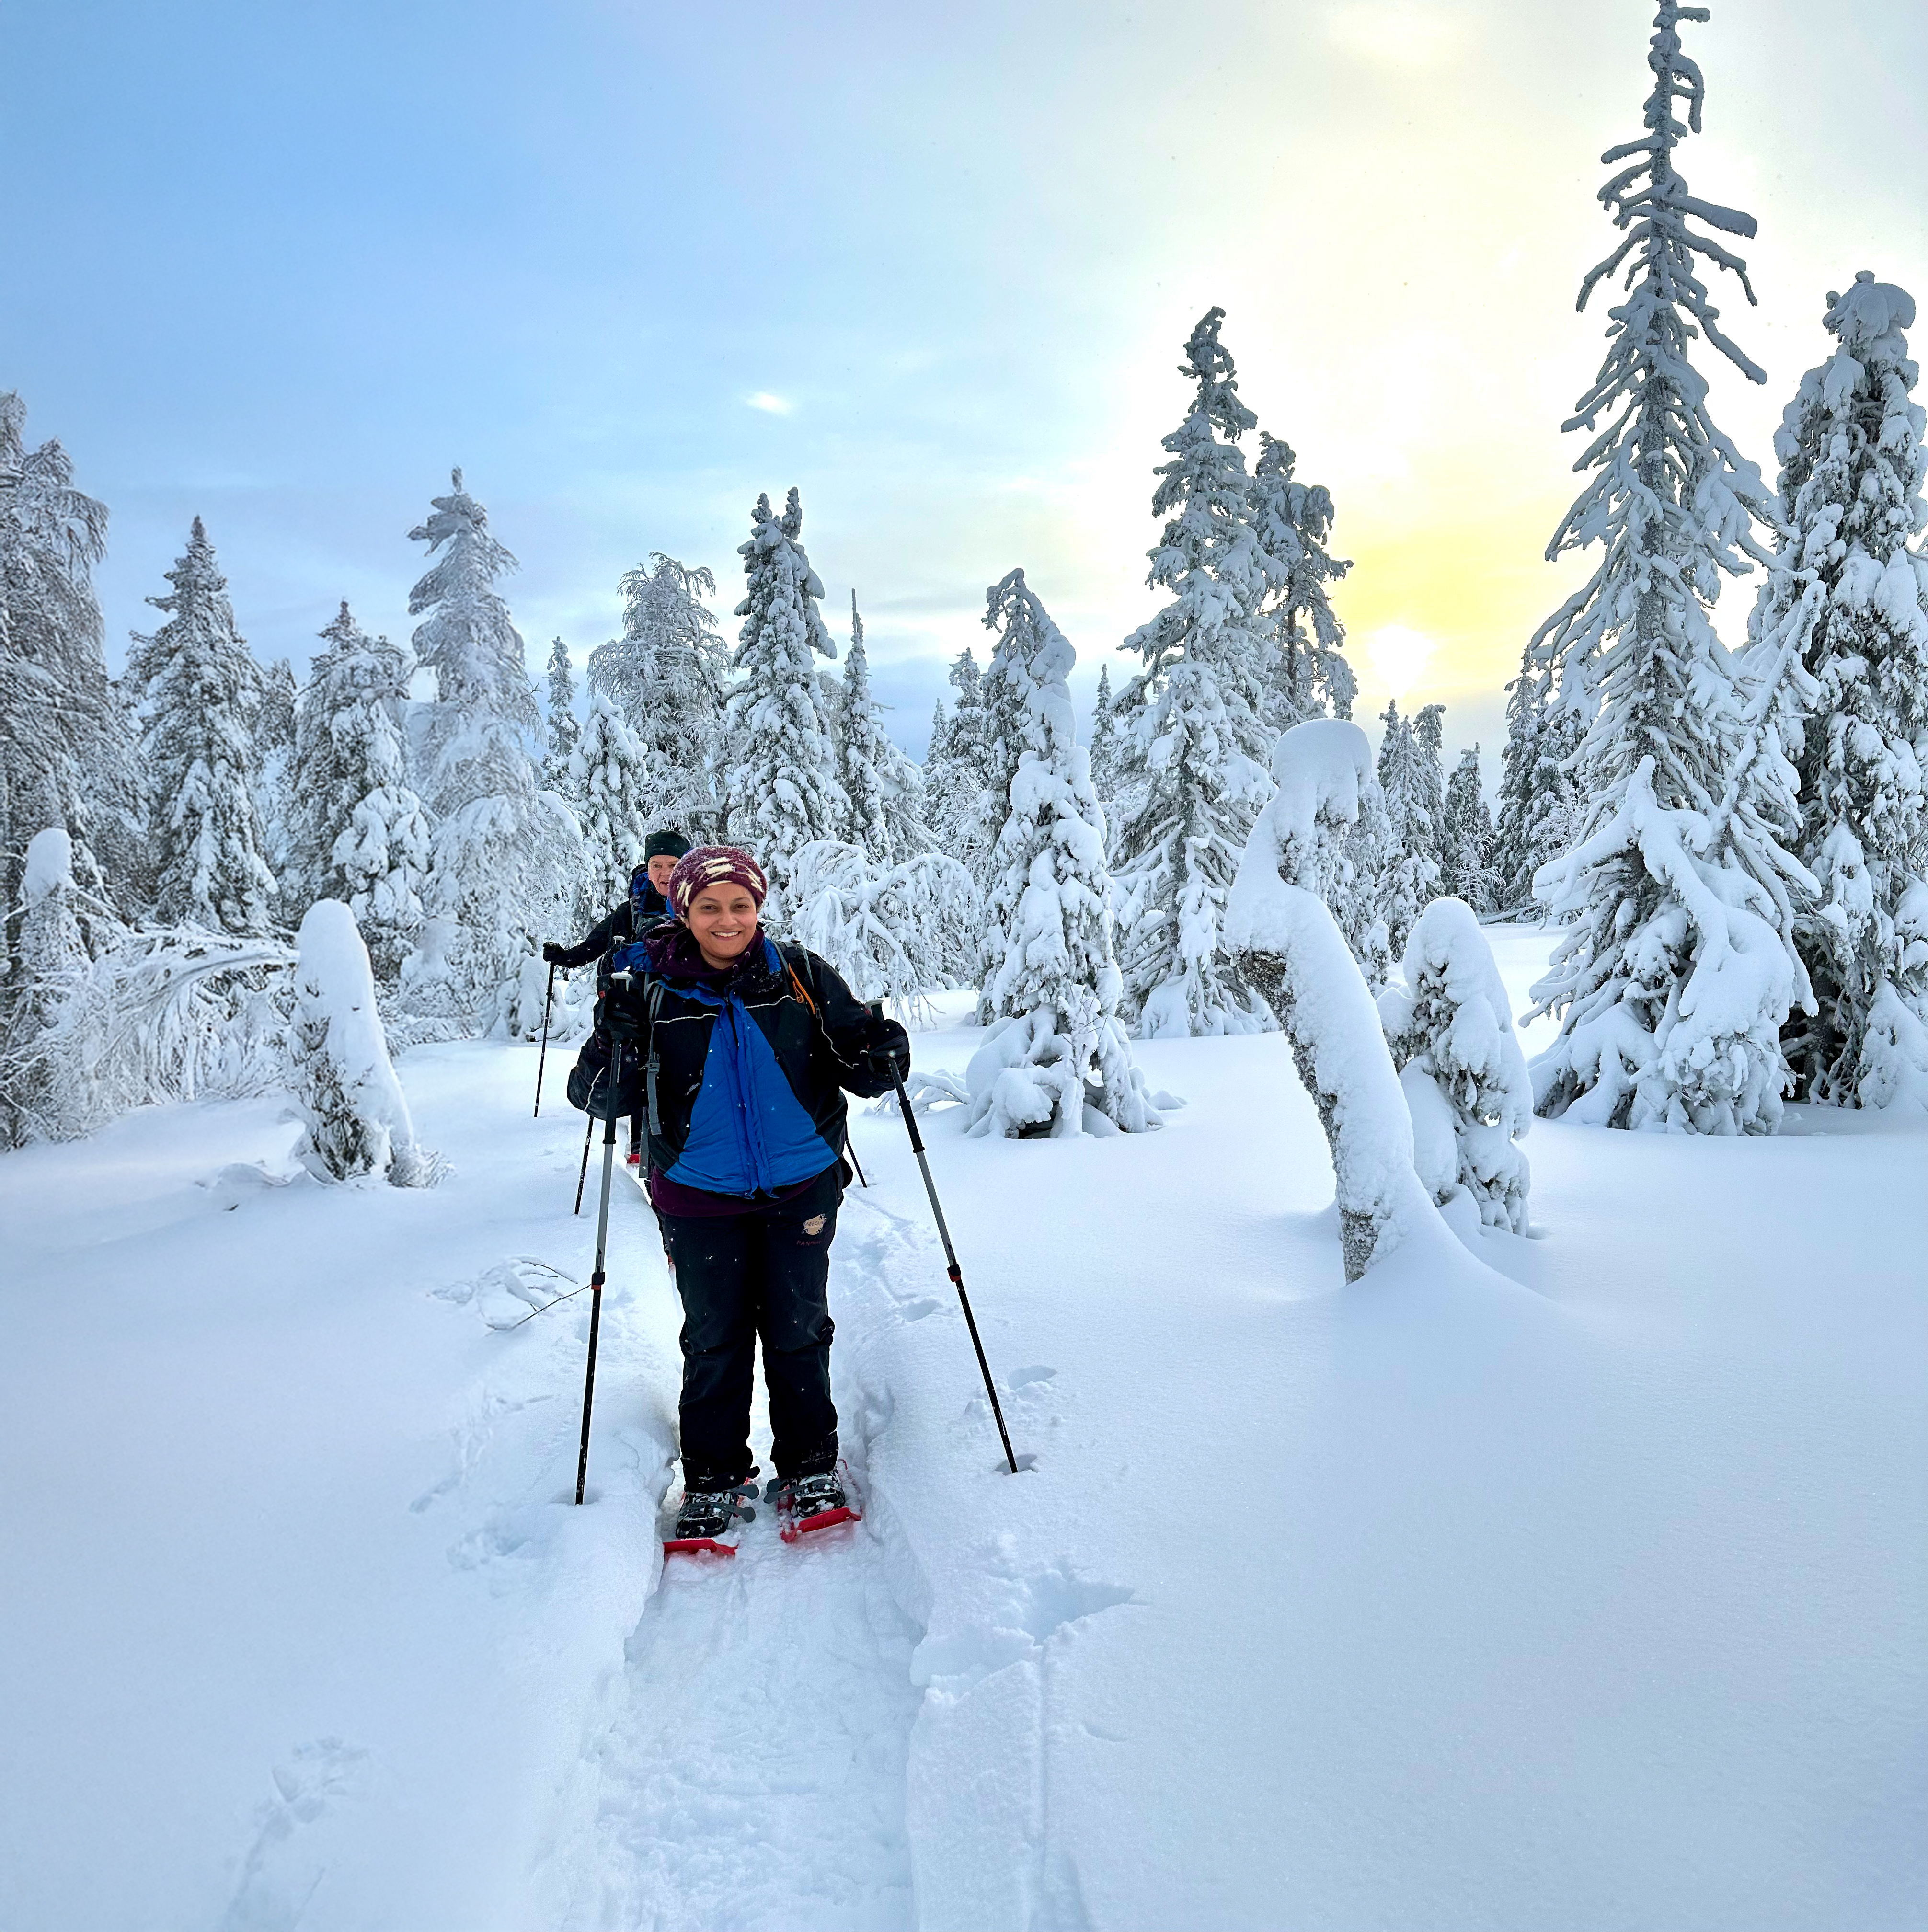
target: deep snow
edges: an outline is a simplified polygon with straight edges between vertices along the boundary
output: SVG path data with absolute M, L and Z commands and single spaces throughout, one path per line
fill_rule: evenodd
M 583 1124 L 552 1092 L 532 1122 L 533 1048 L 481 1045 L 418 1048 L 398 1064 L 418 1132 L 455 1170 L 433 1190 L 322 1186 L 296 1171 L 274 1102 L 151 1109 L 82 1143 L 1 1158 L 0 1924 L 13 1928 L 677 1927 L 1867 1928 L 1919 1924 L 1928 1895 L 1928 1268 L 1922 1132 L 1798 1108 L 1776 1139 L 1698 1142 L 1537 1122 L 1530 1141 L 1537 1239 L 1418 1240 L 1342 1288 L 1325 1143 L 1279 1037 L 1138 1042 L 1149 1080 L 1187 1099 L 1158 1134 L 1028 1143 L 965 1138 L 960 1108 L 928 1119 L 933 1162 L 1027 1474 L 1007 1476 L 899 1121 L 856 1114 L 854 1144 L 873 1186 L 847 1197 L 832 1276 L 839 1402 L 867 1520 L 835 1546 L 782 1547 L 762 1516 L 734 1565 L 660 1565 L 655 1513 L 670 1477 L 676 1316 L 647 1210 L 620 1179 L 588 1508 L 570 1508 L 586 1312 L 580 1298 L 513 1329 L 495 1328 L 588 1272 L 593 1223 L 568 1217 Z M 916 1038 L 919 1065 L 961 1074 L 979 1034 L 951 1020 Z M 1545 934 L 1492 934 L 1519 1012 Z

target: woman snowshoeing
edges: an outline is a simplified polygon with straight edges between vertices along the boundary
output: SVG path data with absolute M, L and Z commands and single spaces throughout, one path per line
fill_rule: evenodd
M 829 1370 L 829 1261 L 844 1180 L 845 1090 L 868 1098 L 889 1091 L 910 1064 L 904 1029 L 864 1007 L 829 964 L 800 946 L 775 944 L 760 928 L 767 882 L 754 858 L 733 847 L 703 847 L 680 858 L 668 885 L 673 920 L 621 951 L 611 963 L 635 975 L 628 1003 L 643 1016 L 638 1064 L 655 1060 L 655 1102 L 647 1153 L 649 1194 L 660 1216 L 684 1311 L 680 1428 L 685 1493 L 676 1527 L 677 1539 L 712 1538 L 734 1523 L 755 1492 L 748 1439 L 755 1340 L 763 1342 L 779 1511 L 800 1519 L 844 1508 Z

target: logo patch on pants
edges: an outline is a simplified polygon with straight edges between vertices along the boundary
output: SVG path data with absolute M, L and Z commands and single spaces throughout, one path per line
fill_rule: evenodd
M 826 1215 L 820 1214 L 806 1220 L 802 1225 L 802 1232 L 805 1235 L 813 1237 L 820 1234 L 824 1228 L 827 1219 Z

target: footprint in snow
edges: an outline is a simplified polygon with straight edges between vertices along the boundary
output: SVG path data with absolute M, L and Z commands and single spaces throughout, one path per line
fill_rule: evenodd
M 331 1736 L 295 1748 L 288 1760 L 272 1767 L 271 1778 L 276 1796 L 256 1812 L 257 1834 L 244 1861 L 241 1877 L 220 1925 L 220 1932 L 293 1932 L 330 1868 L 328 1854 L 311 1836 L 310 1828 L 342 1804 L 367 1798 L 369 1787 L 369 1754 Z

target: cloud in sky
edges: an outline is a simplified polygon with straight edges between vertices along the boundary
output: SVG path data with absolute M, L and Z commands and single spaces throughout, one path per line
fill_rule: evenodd
M 1402 704 L 1447 698 L 1449 746 L 1479 734 L 1491 755 L 1501 693 L 1527 634 L 1578 580 L 1541 553 L 1568 500 L 1581 440 L 1558 430 L 1603 356 L 1609 290 L 1575 315 L 1579 278 L 1615 238 L 1594 201 L 1603 148 L 1639 134 L 1648 12 L 1515 0 L 1198 0 L 1176 34 L 1167 15 L 1054 0 L 988 0 L 934 14 L 868 1 L 776 16 L 747 39 L 727 10 L 361 0 L 301 10 L 217 0 L 184 14 L 125 0 L 15 10 L 0 76 L 0 164 L 9 181 L 0 384 L 22 390 L 35 436 L 59 436 L 114 518 L 101 588 L 115 653 L 202 513 L 256 649 L 304 661 L 343 593 L 370 627 L 403 637 L 421 552 L 405 537 L 458 461 L 523 568 L 508 589 L 534 656 L 559 632 L 581 656 L 617 628 L 620 573 L 657 548 L 714 569 L 727 614 L 753 502 L 798 485 L 829 610 L 862 596 L 875 662 L 899 668 L 920 728 L 949 656 L 984 644 L 983 588 L 1018 563 L 1079 651 L 1078 686 L 1149 613 L 1153 470 L 1188 401 L 1179 346 L 1216 302 L 1246 401 L 1336 501 L 1336 550 L 1355 563 L 1337 594 L 1368 707 L 1384 701 L 1371 640 L 1403 626 L 1434 647 Z M 1771 433 L 1801 371 L 1822 357 L 1822 296 L 1864 266 L 1928 295 L 1928 202 L 1921 196 L 1928 14 L 1915 0 L 1864 0 L 1849 28 L 1816 34 L 1806 0 L 1721 0 L 1687 40 L 1708 75 L 1707 130 L 1682 155 L 1693 191 L 1760 218 L 1747 254 L 1762 306 L 1725 287 L 1723 320 L 1771 378 L 1756 389 L 1699 346 L 1717 421 L 1772 474 Z M 1728 628 L 1750 601 L 1743 582 L 1721 605 Z

